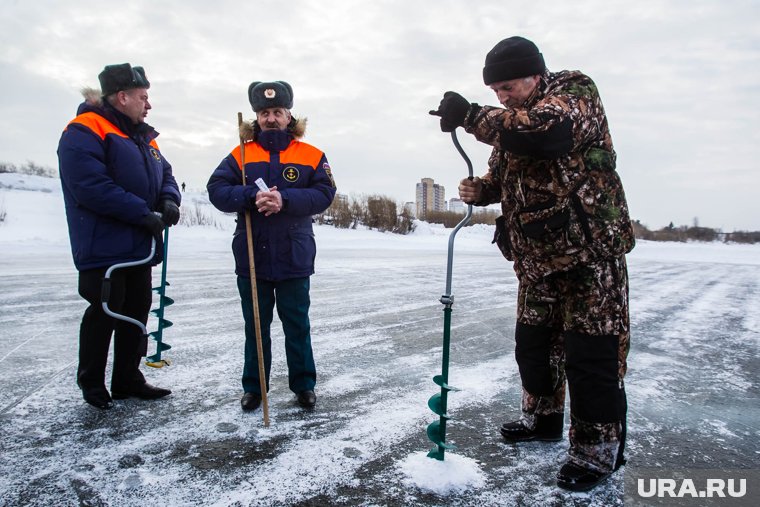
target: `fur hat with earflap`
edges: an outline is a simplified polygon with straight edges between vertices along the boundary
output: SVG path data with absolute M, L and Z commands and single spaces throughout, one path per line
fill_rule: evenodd
M 248 87 L 248 98 L 254 112 L 258 112 L 264 109 L 280 107 L 289 110 L 293 108 L 293 90 L 290 84 L 284 81 L 263 82 L 254 80 Z M 245 141 L 256 140 L 261 129 L 255 119 L 248 122 L 243 122 L 240 127 L 240 137 Z M 292 117 L 286 130 L 298 140 L 304 136 L 306 127 L 307 119 Z
M 266 82 L 254 81 L 249 85 L 248 92 L 249 101 L 255 113 L 267 108 L 275 108 L 279 107 L 290 110 L 293 106 L 293 89 L 287 82 L 283 81 Z

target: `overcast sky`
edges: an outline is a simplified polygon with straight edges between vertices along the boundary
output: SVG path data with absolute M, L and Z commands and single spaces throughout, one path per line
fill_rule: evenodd
M 127 2 L 69 0 L 38 2 L 3 0 L 0 12 L 0 161 L 21 164 L 28 161 L 57 168 L 56 147 L 62 129 L 75 115 L 82 86 L 98 86 L 97 75 L 105 65 L 125 62 L 146 67 L 153 109 L 146 120 L 161 133 L 158 142 L 178 181 L 202 190 L 211 172 L 237 143 L 236 113 L 253 118 L 246 92 L 250 81 L 286 80 L 294 87 L 294 115 L 309 117 L 305 140 L 326 152 L 340 192 L 347 194 L 384 194 L 401 202 L 414 200 L 415 183 L 427 176 L 446 187 L 446 199 L 455 196 L 457 182 L 466 174 L 466 166 L 428 111 L 435 108 L 445 90 L 456 90 L 474 103 L 499 105 L 481 79 L 485 54 L 502 38 L 522 34 L 537 43 L 550 70 L 578 69 L 595 79 L 606 108 L 632 217 L 653 228 L 695 224 L 727 230 L 760 230 L 760 189 L 758 116 L 760 109 L 760 3 L 755 1 L 643 0 L 613 3 L 608 0 L 546 1 L 541 2 L 424 0 L 327 1 L 134 0 Z M 489 149 L 460 130 L 460 139 L 475 164 L 476 175 L 484 173 Z

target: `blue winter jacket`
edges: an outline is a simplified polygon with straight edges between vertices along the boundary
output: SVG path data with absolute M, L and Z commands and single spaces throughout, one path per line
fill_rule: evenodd
M 316 247 L 312 225 L 312 216 L 329 208 L 336 191 L 329 165 L 323 152 L 312 146 L 296 139 L 286 131 L 273 130 L 259 133 L 257 140 L 245 143 L 245 164 L 246 186 L 242 185 L 240 146 L 236 147 L 220 164 L 210 177 L 207 186 L 211 203 L 222 212 L 238 212 L 237 226 L 233 236 L 232 247 L 236 265 L 235 274 L 246 278 L 250 277 L 244 213 L 247 209 L 251 215 L 256 277 L 263 280 L 278 281 L 313 275 Z M 283 199 L 283 210 L 269 216 L 258 212 L 255 206 L 255 196 L 258 190 L 254 182 L 261 177 L 269 188 L 276 186 Z
M 59 166 L 73 258 L 76 268 L 80 271 L 108 266 L 121 262 L 144 259 L 150 253 L 151 233 L 140 224 L 143 217 L 156 210 L 161 200 L 171 199 L 179 206 L 181 196 L 170 165 L 161 154 L 155 141 L 158 133 L 146 123 L 134 125 L 130 119 L 106 103 L 88 101 L 79 106 L 77 117 L 68 124 L 61 137 L 58 148 Z

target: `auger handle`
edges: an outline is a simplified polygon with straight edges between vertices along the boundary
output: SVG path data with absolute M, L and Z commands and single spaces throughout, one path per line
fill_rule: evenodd
M 156 247 L 156 239 L 151 237 L 151 247 L 149 255 L 145 258 L 141 260 L 121 263 L 116 264 L 109 267 L 106 272 L 102 282 L 101 297 L 101 303 L 104 313 L 114 318 L 134 324 L 140 328 L 144 336 L 148 335 L 147 329 L 143 323 L 130 317 L 116 313 L 108 308 L 108 301 L 110 297 L 111 279 L 111 275 L 114 270 L 129 267 L 145 264 L 151 261 L 155 255 Z
M 454 144 L 457 150 L 465 161 L 468 167 L 469 179 L 473 179 L 474 175 L 473 174 L 473 167 L 472 163 L 470 159 L 463 149 L 459 141 L 455 129 L 451 133 L 451 137 Z
M 449 306 L 453 303 L 453 297 L 451 294 L 452 279 L 454 239 L 458 231 L 470 221 L 472 214 L 472 204 L 468 204 L 466 215 L 455 227 L 449 237 L 448 248 L 446 285 L 445 292 L 441 299 L 442 304 Z M 457 137 L 456 130 L 451 131 L 452 140 L 457 150 L 467 164 L 468 168 L 469 179 L 473 179 L 473 169 L 472 162 L 463 149 Z

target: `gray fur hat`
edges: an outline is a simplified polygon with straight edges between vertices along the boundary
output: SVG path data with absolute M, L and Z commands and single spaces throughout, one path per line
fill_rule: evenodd
M 107 65 L 98 77 L 100 82 L 101 90 L 103 97 L 108 96 L 119 91 L 137 88 L 149 88 L 150 84 L 147 79 L 143 67 L 139 66 L 133 67 L 128 63 L 123 64 Z
M 293 106 L 293 92 L 292 88 L 288 83 L 283 81 L 265 82 L 256 81 L 250 84 L 248 91 L 248 96 L 254 112 L 269 108 L 281 107 L 290 110 Z

